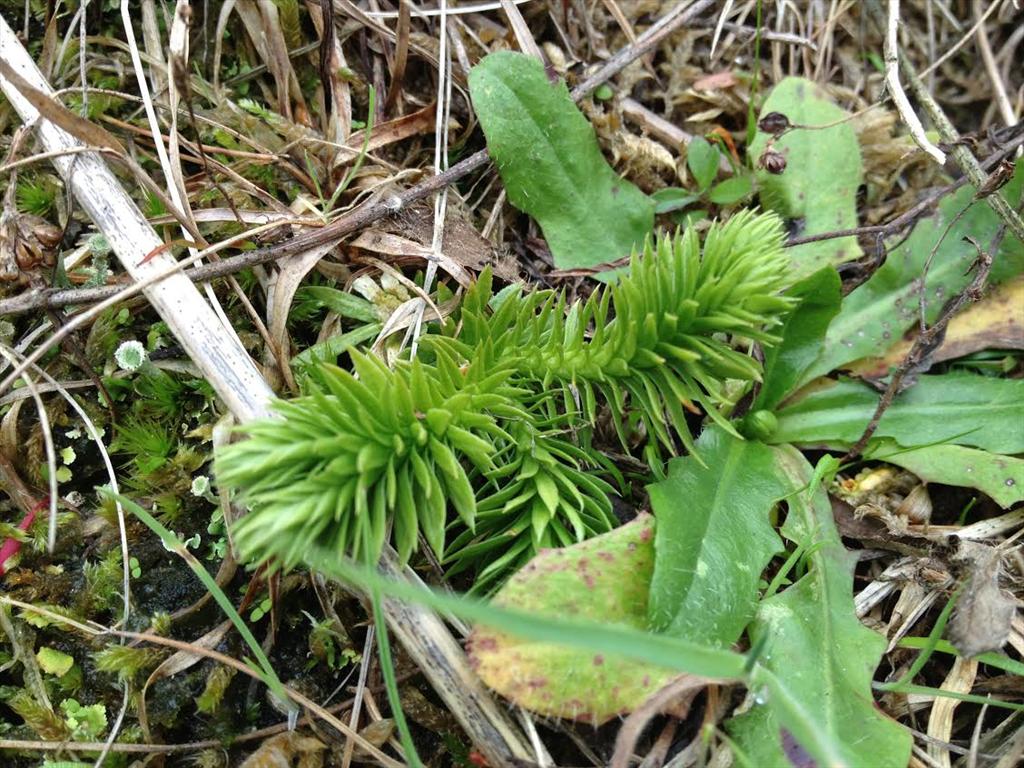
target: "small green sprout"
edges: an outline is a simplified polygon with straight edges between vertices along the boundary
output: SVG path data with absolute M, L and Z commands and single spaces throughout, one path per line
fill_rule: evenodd
M 84 706 L 74 699 L 70 698 L 61 702 L 60 708 L 64 715 L 66 724 L 71 731 L 71 739 L 78 741 L 94 741 L 104 734 L 107 727 L 107 718 L 104 706 L 100 703 Z
M 74 657 L 50 647 L 41 647 L 36 654 L 36 658 L 40 668 L 47 674 L 57 677 L 62 677 L 70 671 L 74 664 Z
M 264 599 L 254 608 L 250 614 L 250 621 L 257 622 L 270 611 L 272 604 L 272 600 L 268 597 Z
M 226 535 L 226 527 L 224 521 L 222 510 L 218 507 L 212 516 L 211 521 L 207 528 L 207 532 L 210 536 L 210 552 L 206 558 L 210 560 L 221 560 L 227 555 L 228 549 L 228 543 Z

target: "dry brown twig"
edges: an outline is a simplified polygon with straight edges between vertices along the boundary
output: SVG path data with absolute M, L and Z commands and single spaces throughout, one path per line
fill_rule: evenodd
M 380 219 L 395 215 L 411 205 L 487 165 L 489 160 L 486 150 L 480 150 L 439 174 L 428 177 L 423 182 L 391 195 L 376 197 L 361 206 L 318 229 L 304 232 L 282 242 L 188 270 L 186 274 L 196 282 L 216 279 L 252 266 L 282 259 L 328 243 L 334 243 Z M 636 46 L 627 46 L 572 91 L 573 98 L 579 101 L 653 47 L 665 37 L 713 5 L 714 0 L 699 0 L 688 6 L 679 6 L 637 38 Z M 106 286 L 89 289 L 76 289 L 56 291 L 33 291 L 0 302 L 0 314 L 17 313 L 41 307 L 58 307 L 104 300 L 121 292 L 124 299 L 136 293 L 131 287 Z
M 53 289 L 34 289 L 0 301 L 0 315 L 11 315 L 42 308 L 56 308 L 104 301 L 121 293 L 121 298 L 129 298 L 136 293 L 132 286 L 110 285 L 91 288 Z M 213 280 L 253 266 L 266 263 L 299 253 L 306 248 L 294 238 L 274 245 L 223 258 L 217 262 L 204 264 L 182 271 L 193 282 Z M 896 234 L 924 215 L 944 197 L 968 183 L 966 176 L 938 191 L 886 224 L 853 228 L 793 239 L 786 243 L 787 247 L 823 240 L 854 235 L 874 235 L 885 237 Z M 359 230 L 389 215 L 388 199 L 374 200 L 330 223 L 340 238 Z M 456 165 L 440 177 L 432 177 L 396 195 L 398 201 L 391 200 L 392 205 L 405 208 L 432 193 L 445 180 L 449 183 L 470 172 Z M 982 163 L 983 170 L 992 168 L 1024 144 L 1024 129 Z M 264 228 L 277 224 L 310 226 L 305 219 L 284 220 L 261 214 L 249 214 L 243 210 L 242 214 L 248 223 L 262 223 Z M 47 153 L 30 158 L 34 160 L 48 159 L 63 153 Z M 197 217 L 202 221 L 204 211 L 197 211 Z M 299 237 L 305 238 L 313 233 L 308 232 Z M 251 231 L 245 237 L 259 234 Z
M 876 431 L 883 415 L 895 398 L 904 389 L 904 381 L 922 367 L 928 358 L 942 342 L 949 322 L 964 306 L 981 298 L 993 263 L 992 253 L 1001 237 L 1000 233 L 989 247 L 989 252 L 984 251 L 972 238 L 968 240 L 977 250 L 978 256 L 971 268 L 976 272 L 970 284 L 945 307 L 937 321 L 917 336 L 910 350 L 899 367 L 893 374 L 890 381 L 861 437 L 849 450 L 843 461 L 852 460 L 861 454 Z
M 932 96 L 906 56 L 900 52 L 898 59 L 899 65 L 917 99 L 923 106 L 967 178 L 979 191 L 975 199 L 985 199 L 1004 223 L 986 251 L 973 239 L 967 238 L 979 254 L 971 268 L 976 270 L 973 280 L 946 305 L 935 323 L 920 333 L 901 364 L 894 373 L 862 435 L 846 454 L 846 461 L 858 457 L 863 451 L 874 434 L 885 412 L 905 386 L 904 382 L 925 364 L 928 357 L 942 341 L 949 322 L 964 306 L 981 298 L 992 266 L 993 256 L 1007 229 L 1019 238 L 1024 238 L 1024 225 L 1018 212 L 1010 206 L 998 191 L 998 186 L 986 190 L 986 185 L 991 179 L 976 159 L 968 146 L 959 140 L 959 134 Z M 886 29 L 894 38 L 893 24 L 898 21 L 898 0 L 890 0 L 889 13 Z M 883 26 L 882 12 L 876 0 L 872 0 L 870 7 L 877 25 Z M 887 58 L 889 53 L 887 37 Z
M 928 116 L 959 167 L 977 189 L 983 189 L 989 178 L 973 154 L 969 146 L 961 141 L 959 133 L 929 91 L 926 84 L 917 73 L 908 57 L 903 52 L 898 52 L 899 69 L 919 103 Z M 997 192 L 984 198 L 1017 239 L 1024 240 L 1024 222 L 1017 211 L 1010 206 L 1002 195 Z M 878 0 L 869 0 L 868 7 L 877 27 L 887 31 L 891 22 L 882 11 Z M 898 5 L 899 0 L 891 0 Z M 892 12 L 890 4 L 890 17 Z

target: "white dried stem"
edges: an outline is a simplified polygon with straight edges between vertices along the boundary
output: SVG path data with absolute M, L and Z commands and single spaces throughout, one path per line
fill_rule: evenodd
M 543 62 L 544 58 L 524 18 L 516 5 L 510 0 L 500 0 L 502 8 L 509 22 L 521 51 Z
M 885 78 L 888 90 L 901 117 L 906 125 L 915 143 L 941 165 L 945 164 L 946 154 L 932 143 L 927 137 L 923 126 L 913 109 L 899 81 L 899 64 L 897 36 L 900 14 L 900 0 L 889 0 L 888 9 L 888 19 L 884 47 Z
M 214 313 L 188 278 L 178 272 L 145 289 L 145 294 L 228 407 L 245 420 L 269 415 L 268 404 L 272 394 L 245 351 L 237 345 L 220 343 L 224 333 Z M 86 212 L 103 233 L 126 271 L 137 281 L 166 270 L 173 264 L 173 258 L 162 251 L 163 243 L 99 155 L 87 153 L 53 156 L 52 162 Z M 36 134 L 46 152 L 80 152 L 82 142 L 40 115 L 30 102 L 8 81 L 0 76 L 0 88 L 25 122 L 36 126 Z M 33 87 L 51 95 L 51 88 L 5 20 L 0 19 L 0 57 Z M 155 257 L 143 263 L 146 256 L 161 249 Z
M 987 15 L 984 11 L 982 0 L 973 0 L 973 10 L 978 20 L 977 24 L 976 39 L 978 48 L 987 74 L 990 80 L 997 105 L 1002 119 L 1007 126 L 1014 125 L 1017 121 L 1016 116 L 988 39 L 988 32 L 984 23 Z M 991 7 L 998 6 L 998 3 L 992 3 Z

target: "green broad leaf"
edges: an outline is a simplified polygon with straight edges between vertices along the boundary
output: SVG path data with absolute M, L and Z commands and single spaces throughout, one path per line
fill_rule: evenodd
M 306 298 L 314 300 L 340 316 L 366 323 L 378 323 L 381 319 L 381 313 L 373 303 L 362 297 L 351 293 L 327 286 L 308 286 L 297 290 L 295 299 Z
M 594 267 L 631 255 L 653 228 L 654 202 L 631 183 L 620 178 L 603 158 L 592 126 L 573 103 L 564 81 L 551 82 L 541 62 L 525 54 L 504 51 L 489 54 L 469 74 L 470 96 L 487 140 L 488 150 L 499 171 L 511 203 L 539 222 L 558 268 Z
M 905 331 L 919 322 L 920 279 L 934 250 L 927 270 L 925 312 L 926 322 L 934 322 L 944 304 L 966 286 L 974 278 L 970 268 L 977 256 L 975 247 L 963 238 L 969 237 L 986 249 L 1002 223 L 985 200 L 974 201 L 974 187 L 965 186 L 942 201 L 933 215 L 919 221 L 907 239 L 889 251 L 884 264 L 865 282 L 843 299 L 841 310 L 830 326 L 819 360 L 804 373 L 802 384 L 854 360 L 877 356 L 899 341 Z M 995 257 L 990 282 L 998 282 L 1024 271 L 1024 245 L 1007 233 Z M 1018 163 L 1013 178 L 1000 192 L 1012 206 L 1019 202 L 1024 181 L 1024 164 Z
M 687 146 L 686 165 L 697 184 L 698 190 L 702 192 L 708 189 L 717 176 L 719 160 L 719 149 L 702 137 L 698 136 L 692 139 Z
M 685 230 L 696 225 L 702 221 L 708 219 L 709 215 L 707 211 L 702 209 L 688 210 L 675 212 L 671 218 L 674 224 L 682 230 Z
M 1000 379 L 964 373 L 921 376 L 916 384 L 896 397 L 884 414 L 875 433 L 878 438 L 893 438 L 902 448 L 944 443 L 970 446 L 997 453 L 1016 454 L 1024 451 L 1024 380 Z M 821 444 L 854 443 L 861 437 L 877 406 L 881 394 L 866 385 L 852 380 L 826 381 L 777 412 L 777 428 L 768 440 L 772 443 Z
M 829 325 L 840 308 L 841 294 L 841 282 L 835 268 L 825 267 L 794 285 L 786 294 L 800 299 L 800 304 L 786 318 L 781 328 L 774 332 L 783 338 L 781 344 L 768 348 L 765 354 L 763 386 L 751 410 L 772 409 L 793 391 L 807 369 L 814 363 L 821 351 Z
M 469 638 L 470 662 L 486 684 L 516 704 L 547 716 L 572 718 L 598 724 L 631 711 L 679 673 L 664 667 L 614 655 L 598 654 L 574 646 L 519 638 L 498 629 L 478 626 Z M 632 522 L 606 534 L 566 548 L 542 551 L 500 589 L 493 601 L 493 606 L 523 610 L 542 616 L 584 619 L 608 625 L 647 629 L 647 591 L 654 562 L 654 519 L 643 515 Z
M 785 114 L 793 128 L 776 139 L 759 131 L 750 147 L 762 204 L 798 224 L 797 236 L 810 236 L 858 226 L 856 194 L 863 177 L 863 166 L 856 134 L 850 122 L 838 122 L 849 116 L 818 85 L 804 78 L 788 77 L 774 87 L 762 107 L 761 117 L 773 112 Z M 806 275 L 822 267 L 855 260 L 863 253 L 853 236 L 803 244 L 788 250 L 797 274 Z M 769 148 L 786 158 L 786 169 L 780 174 L 773 174 L 759 167 L 761 157 Z M 808 127 L 831 125 L 820 130 Z
M 768 518 L 773 505 L 787 491 L 774 475 L 774 450 L 763 444 L 732 437 L 717 426 L 705 430 L 696 444 L 696 455 L 671 461 L 666 479 L 648 487 L 652 509 L 659 523 L 655 539 L 656 558 L 649 599 L 650 627 L 682 639 L 727 647 L 736 641 L 755 612 L 761 573 L 770 560 L 783 547 Z
M 663 214 L 681 210 L 700 199 L 699 195 L 691 193 L 684 189 L 676 187 L 667 187 L 652 193 L 651 198 L 656 203 L 655 212 L 658 214 Z
M 754 765 L 787 768 L 806 763 L 812 740 L 819 737 L 839 746 L 842 765 L 902 768 L 908 762 L 912 741 L 910 732 L 882 713 L 873 703 L 871 683 L 885 649 L 886 639 L 863 626 L 856 617 L 853 600 L 853 557 L 844 549 L 834 523 L 829 498 L 820 485 L 810 485 L 814 470 L 795 448 L 788 446 L 776 450 L 777 474 L 787 480 L 792 490 L 783 535 L 807 553 L 809 572 L 788 589 L 763 601 L 750 628 L 752 647 L 764 646 L 760 662 L 777 677 L 813 719 L 813 723 L 783 722 L 771 700 L 779 694 L 769 686 L 755 693 L 752 709 L 727 724 L 740 752 Z M 799 732 L 792 727 L 798 723 L 804 726 Z
M 742 174 L 725 180 L 714 186 L 708 194 L 708 200 L 718 205 L 732 205 L 752 195 L 753 191 L 753 181 L 750 175 Z
M 961 487 L 974 488 L 986 494 L 1002 507 L 1007 508 L 1024 500 L 1024 459 L 1001 455 L 982 450 L 955 445 L 933 445 L 910 449 L 902 448 L 892 439 L 872 440 L 864 454 L 864 458 L 883 461 L 904 468 L 926 481 Z
M 331 337 L 305 350 L 291 359 L 293 368 L 307 368 L 323 362 L 333 362 L 341 355 L 357 345 L 373 339 L 381 330 L 381 325 L 377 323 L 369 323 L 346 333 Z

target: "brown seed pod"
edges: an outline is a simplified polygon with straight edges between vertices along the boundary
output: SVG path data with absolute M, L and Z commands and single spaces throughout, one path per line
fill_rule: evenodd
M 41 219 L 33 228 L 33 233 L 35 237 L 46 250 L 56 250 L 60 244 L 64 234 L 62 228 Z
M 15 235 L 15 259 L 20 269 L 29 270 L 40 265 L 51 266 L 55 263 L 55 251 L 61 240 L 62 230 L 44 219 L 30 215 L 23 215 L 18 219 Z
M 989 175 L 986 180 L 977 191 L 975 198 L 978 199 L 989 196 L 1008 183 L 1015 169 L 1015 162 L 1008 160 L 1003 160 Z
M 779 112 L 771 112 L 760 119 L 758 123 L 758 127 L 762 132 L 770 134 L 774 136 L 778 136 L 790 128 L 790 123 L 787 116 Z
M 780 153 L 774 150 L 768 150 L 761 155 L 758 163 L 759 167 L 774 175 L 778 175 L 783 173 L 787 166 L 786 158 Z

